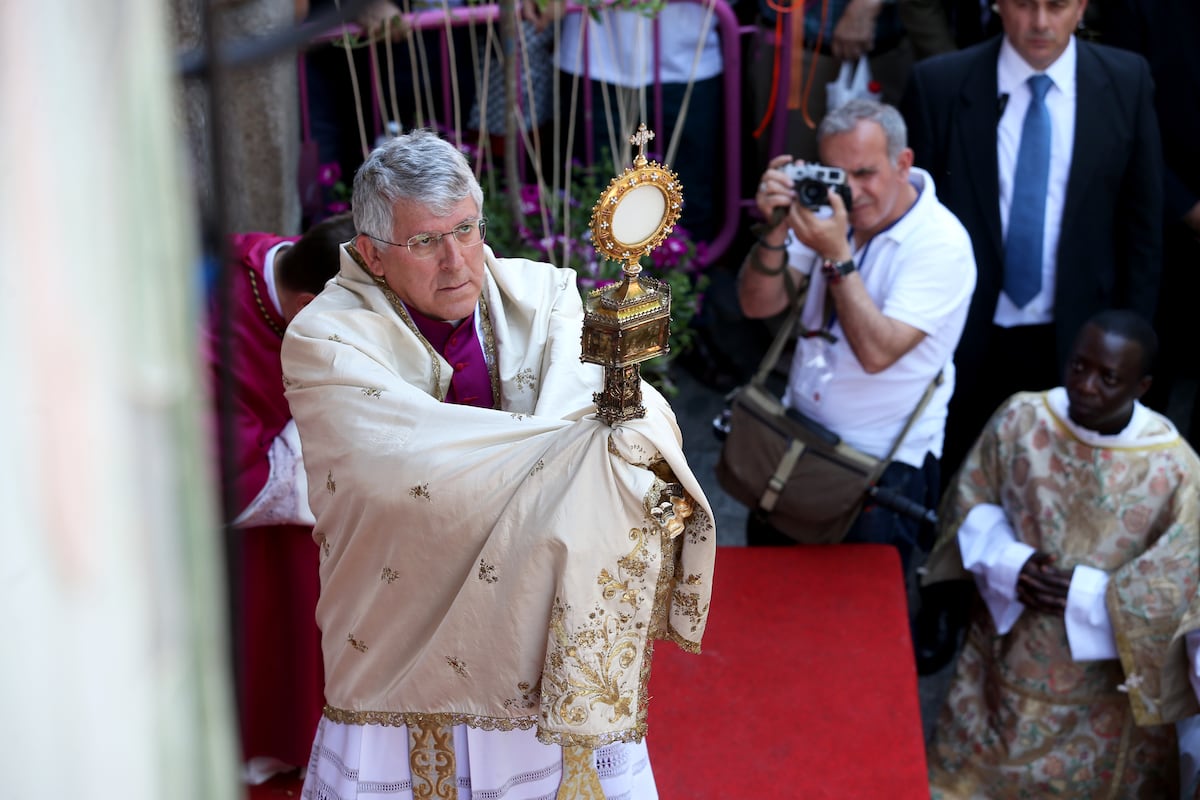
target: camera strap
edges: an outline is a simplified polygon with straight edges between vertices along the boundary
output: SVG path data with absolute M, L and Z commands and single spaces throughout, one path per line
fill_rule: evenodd
M 797 327 L 807 291 L 807 284 L 797 288 L 790 277 L 790 270 L 784 269 L 784 279 L 792 300 L 787 318 L 780 328 L 750 382 L 764 389 L 768 377 L 777 364 L 787 342 Z M 880 473 L 892 461 L 907 435 L 928 404 L 934 392 L 944 381 L 944 367 L 933 378 L 926 387 L 916 406 L 905 422 L 885 457 L 881 460 Z M 829 335 L 827 330 L 810 335 Z

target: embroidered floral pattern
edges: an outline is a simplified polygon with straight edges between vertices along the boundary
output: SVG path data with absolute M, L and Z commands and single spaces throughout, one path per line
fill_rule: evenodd
M 318 546 L 321 553 L 322 557 L 329 557 L 331 546 L 325 533 L 314 531 L 313 537 L 315 542 Z
M 409 495 L 415 499 L 423 499 L 427 501 L 431 501 L 431 496 L 429 491 L 428 484 L 422 484 L 409 488 Z
M 518 388 L 523 389 L 529 389 L 533 387 L 535 382 L 535 377 L 532 368 L 525 368 L 516 374 L 514 381 Z
M 696 504 L 692 514 L 688 519 L 685 530 L 685 534 L 690 544 L 696 544 L 708 541 L 709 537 L 714 531 L 714 524 L 708 513 L 703 506 Z
M 330 494 L 334 494 L 336 491 L 336 483 L 332 477 L 332 473 L 330 470 L 327 475 L 326 488 Z
M 385 581 L 390 584 L 395 582 L 400 577 L 400 573 L 396 570 L 388 566 L 384 566 L 381 571 L 381 580 Z
M 416 724 L 409 728 L 409 756 L 412 779 L 412 793 L 415 800 L 457 800 L 459 796 L 456 783 L 456 755 L 453 743 L 453 731 L 449 726 L 430 724 Z
M 479 580 L 489 583 L 495 583 L 499 580 L 497 572 L 496 566 L 481 559 L 479 565 L 478 576 Z
M 634 715 L 634 699 L 639 689 L 640 643 L 645 636 L 652 595 L 646 584 L 650 563 L 659 554 L 649 545 L 661 536 L 644 527 L 631 529 L 629 535 L 634 547 L 611 569 L 602 569 L 597 577 L 603 600 L 618 602 L 616 610 L 597 602 L 586 615 L 573 613 L 571 606 L 556 598 L 551 617 L 551 633 L 542 685 L 542 714 L 555 716 L 571 724 L 579 724 L 587 720 L 595 710 L 602 708 L 611 723 Z M 575 629 L 567 629 L 567 618 L 577 621 Z
M 586 747 L 568 746 L 563 748 L 563 776 L 555 800 L 604 800 L 605 797 L 596 767 L 593 750 Z
M 343 341 L 339 335 L 335 334 L 331 334 L 328 338 L 328 340 L 338 343 L 342 343 Z
M 1065 571 L 1082 564 L 1110 573 L 1107 595 L 1117 647 L 1121 660 L 1074 662 L 1062 617 L 1025 612 L 1002 638 L 984 609 L 974 619 L 928 751 L 933 796 L 1167 797 L 1175 779 L 1164 766 L 1174 745 L 1168 726 L 1157 724 L 1165 659 L 1180 607 L 1185 608 L 1195 586 L 1180 588 L 1196 570 L 1197 501 L 1193 468 L 1180 462 L 1176 447 L 1098 447 L 1082 442 L 1051 411 L 1040 393 L 1016 396 L 985 431 L 944 504 L 946 530 L 952 535 L 972 507 L 982 503 L 1001 504 L 1021 540 L 1052 556 Z M 931 559 L 953 541 L 947 536 Z
M 536 708 L 540 695 L 540 682 L 533 684 L 526 682 L 521 682 L 516 686 L 521 697 L 506 699 L 504 703 L 505 708 L 521 710 L 531 710 Z
M 702 621 L 706 619 L 708 610 L 708 603 L 700 609 L 698 596 L 691 592 L 676 590 L 672 596 L 672 615 L 681 615 L 687 618 L 691 623 L 690 631 L 695 632 L 699 628 Z
M 465 663 L 458 658 L 451 656 L 446 656 L 446 662 L 458 675 L 465 678 L 470 676 Z
M 539 459 L 536 463 L 531 469 L 529 474 L 530 478 L 543 470 L 545 466 L 544 460 Z
M 366 643 L 356 638 L 353 633 L 347 635 L 347 641 L 353 648 L 361 653 L 367 652 L 368 648 Z
M 380 398 L 382 393 L 381 389 L 374 387 L 363 387 L 361 391 L 365 395 L 369 397 L 376 398 Z

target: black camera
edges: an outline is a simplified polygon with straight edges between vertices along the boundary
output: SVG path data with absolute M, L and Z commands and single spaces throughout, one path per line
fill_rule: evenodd
M 813 210 L 829 206 L 828 190 L 834 188 L 841 197 L 847 210 L 851 210 L 852 202 L 851 190 L 846 182 L 845 172 L 840 168 L 814 164 L 790 164 L 781 168 L 793 181 L 798 203 L 803 206 Z

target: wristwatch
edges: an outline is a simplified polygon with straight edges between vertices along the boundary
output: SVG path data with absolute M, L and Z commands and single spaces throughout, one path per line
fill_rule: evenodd
M 837 281 L 855 271 L 857 267 L 852 257 L 840 262 L 834 262 L 829 260 L 825 260 L 822 265 L 823 274 L 831 283 Z

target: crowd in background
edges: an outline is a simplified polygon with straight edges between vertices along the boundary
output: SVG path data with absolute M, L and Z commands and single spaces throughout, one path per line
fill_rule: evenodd
M 1200 476 L 1192 449 L 1172 439 L 1171 421 L 1194 444 L 1199 438 L 1187 321 L 1200 276 L 1200 60 L 1200 12 L 1181 0 L 1000 0 L 831 0 L 795 8 L 739 0 L 732 9 L 750 32 L 739 39 L 742 152 L 728 152 L 721 135 L 724 60 L 711 16 L 698 3 L 669 3 L 660 16 L 661 60 L 652 58 L 651 31 L 634 10 L 603 11 L 599 22 L 544 6 L 523 7 L 529 79 L 521 88 L 525 131 L 549 128 L 555 94 L 591 97 L 576 107 L 573 144 L 560 155 L 587 163 L 620 146 L 619 124 L 637 116 L 622 90 L 661 98 L 666 128 L 657 133 L 685 187 L 684 225 L 705 242 L 716 238 L 722 213 L 739 217 L 735 242 L 708 267 L 711 281 L 696 348 L 683 362 L 703 381 L 723 391 L 745 380 L 760 354 L 733 351 L 717 329 L 735 323 L 768 342 L 784 307 L 775 277 L 784 266 L 808 264 L 807 328 L 841 334 L 841 350 L 820 350 L 821 336 L 798 340 L 786 401 L 882 457 L 916 397 L 935 376 L 950 374 L 889 479 L 919 503 L 936 508 L 943 489 L 956 502 L 954 530 L 943 529 L 934 554 L 966 534 L 975 548 L 932 582 L 915 644 L 923 672 L 938 670 L 962 649 L 974 653 L 959 669 L 952 698 L 967 709 L 989 670 L 1025 669 L 1046 655 L 1055 676 L 1076 682 L 1037 709 L 1013 700 L 1011 720 L 945 719 L 930 762 L 939 792 L 969 791 L 961 738 L 974 735 L 1013 749 L 1023 719 L 1056 726 L 1030 747 L 1045 750 L 1035 764 L 1005 771 L 1005 755 L 989 754 L 980 782 L 1046 786 L 1104 786 L 1105 776 L 1061 773 L 1107 756 L 1114 724 L 1132 754 L 1128 796 L 1152 796 L 1173 780 L 1156 772 L 1176 743 L 1165 724 L 1190 717 L 1197 699 L 1164 683 L 1140 694 L 1135 669 L 1185 675 L 1198 643 L 1128 629 L 1122 612 L 1151 617 L 1126 566 L 1136 561 L 1195 590 L 1195 542 L 1200 521 L 1191 504 Z M 321 164 L 334 164 L 347 181 L 366 155 L 364 142 L 396 130 L 367 130 L 363 104 L 401 109 L 397 130 L 432 124 L 448 136 L 456 127 L 485 124 L 475 54 L 489 51 L 463 27 L 452 32 L 450 71 L 411 69 L 436 59 L 447 41 L 438 31 L 408 31 L 406 11 L 384 0 L 355 21 L 368 36 L 385 36 L 400 92 L 378 103 L 365 92 L 383 44 L 347 52 L 333 41 L 314 44 L 304 58 L 305 116 Z M 1169 508 L 1129 500 L 1154 520 L 1136 527 L 1116 511 L 1085 542 L 1031 530 L 1048 523 L 1040 507 L 1008 504 L 1031 470 L 1054 474 L 1054 463 L 1008 463 L 1015 440 L 1041 429 L 1054 449 L 1063 424 L 1097 452 L 1156 451 L 1126 494 L 1175 497 Z M 250 280 L 242 310 L 269 326 L 258 352 L 272 358 L 297 301 L 271 284 L 299 230 L 325 217 L 283 202 L 261 227 L 277 234 L 254 258 L 240 254 Z M 795 200 L 785 168 L 794 159 L 842 164 L 858 204 L 833 200 L 831 217 L 793 210 L 782 221 L 771 213 Z M 872 519 L 850 540 L 896 543 L 907 563 L 923 549 L 915 523 Z M 871 71 L 860 104 L 839 112 L 826 95 L 846 63 Z M 263 515 L 263 491 L 243 487 L 244 527 L 304 524 L 304 514 Z M 752 207 L 724 208 L 722 159 L 739 159 Z M 1092 606 L 1081 605 L 1083 562 L 1100 553 L 1121 600 L 1104 603 L 1109 577 L 1094 578 Z M 259 437 L 259 449 L 296 454 L 286 412 L 274 407 L 275 432 Z M 1136 723 L 1070 717 L 1063 704 L 1124 714 L 1125 695 L 1135 696 Z M 1105 618 L 1088 646 L 1070 616 L 1079 609 Z M 799 376 L 823 363 L 836 409 Z M 984 650 L 1014 628 L 1024 660 Z M 1086 414 L 1088 392 L 1100 394 L 1122 424 Z M 1084 738 L 1097 744 L 1087 755 L 1055 748 L 1053 736 Z M 967 617 L 965 597 L 978 588 L 993 619 Z M 271 756 L 302 766 L 302 741 L 285 752 L 252 751 L 247 758 Z M 905 398 L 883 422 L 863 422 L 897 395 Z M 1024 147 L 1039 124 L 1046 139 L 1038 157 Z M 452 80 L 461 117 L 439 103 Z M 1014 519 L 1002 524 L 971 511 L 977 504 Z M 749 531 L 751 543 L 770 543 L 770 525 Z M 1002 579 L 999 557 L 1025 546 Z M 1185 596 L 1164 619 L 1190 619 Z M 1016 242 L 1032 207 L 1034 238 Z M 1038 648 L 1046 635 L 1064 640 L 1050 655 Z M 785 119 L 782 142 L 767 132 L 778 115 Z M 316 1 L 294 9 L 300 18 L 327 7 Z M 1033 274 L 1016 282 L 1018 251 Z M 1010 396 L 1044 391 L 1045 404 Z M 1067 509 L 1060 518 L 1077 527 L 1080 511 Z M 1113 308 L 1130 309 L 1138 317 L 1102 316 Z M 964 461 L 983 472 L 972 487 Z M 791 79 L 787 96 L 777 90 L 783 74 Z M 1019 626 L 1014 606 L 1032 609 Z M 311 585 L 298 602 L 313 604 Z

